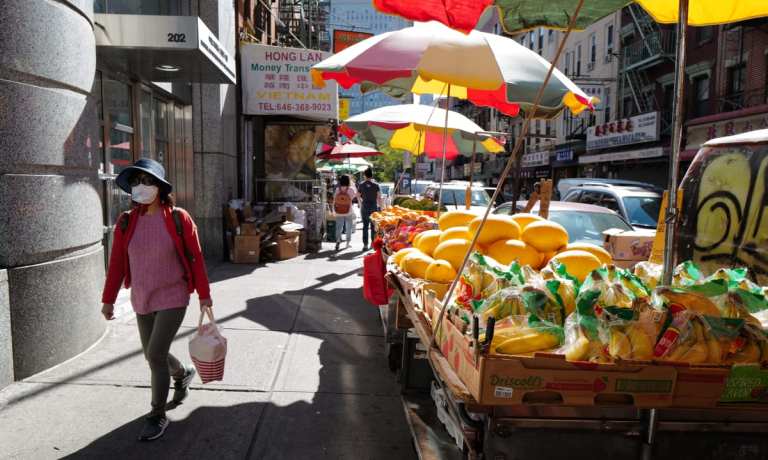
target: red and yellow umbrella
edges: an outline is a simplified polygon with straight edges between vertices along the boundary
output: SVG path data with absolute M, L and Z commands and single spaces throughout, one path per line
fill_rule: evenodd
M 437 22 L 424 24 L 374 36 L 348 48 L 313 66 L 311 70 L 313 81 L 317 86 L 324 86 L 324 80 L 335 80 L 343 87 L 347 88 L 355 84 L 372 84 L 385 89 L 422 94 L 446 94 L 450 84 L 450 96 L 468 100 L 478 106 L 493 107 L 510 116 L 518 115 L 519 110 L 532 107 L 537 91 L 546 77 L 550 63 L 533 51 L 506 37 L 477 31 L 464 34 Z M 536 115 L 540 118 L 552 118 L 567 107 L 574 115 L 593 107 L 596 99 L 589 97 L 561 72 L 556 69 L 544 90 Z

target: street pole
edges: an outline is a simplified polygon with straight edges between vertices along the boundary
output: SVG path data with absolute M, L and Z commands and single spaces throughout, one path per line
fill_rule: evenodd
M 665 234 L 664 261 L 662 283 L 669 286 L 672 280 L 675 260 L 675 247 L 676 229 L 678 220 L 677 201 L 677 192 L 679 160 L 683 140 L 685 81 L 688 6 L 689 0 L 679 0 L 678 38 L 675 74 L 675 92 L 672 146 L 669 162 L 669 180 L 667 190 L 668 196 L 665 221 Z
M 451 84 L 448 84 L 447 89 L 447 95 L 445 113 L 445 124 L 443 132 L 443 147 L 442 151 L 441 174 L 438 196 L 438 203 L 437 216 L 440 217 L 442 205 L 442 190 L 445 179 L 445 173 L 447 148 L 448 125 L 451 91 Z

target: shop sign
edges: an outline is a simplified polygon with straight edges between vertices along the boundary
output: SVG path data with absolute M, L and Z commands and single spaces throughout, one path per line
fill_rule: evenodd
M 328 81 L 323 89 L 313 87 L 309 73 L 311 66 L 330 56 L 330 53 L 313 50 L 277 47 L 255 44 L 241 44 L 241 51 L 243 94 L 243 113 L 249 115 L 288 115 L 315 120 L 325 121 L 338 118 L 337 83 Z
M 760 129 L 768 129 L 768 112 L 759 114 L 691 126 L 687 127 L 687 144 L 686 149 L 698 150 L 706 141 L 716 138 L 733 135 Z
M 580 164 L 585 164 L 605 162 L 631 160 L 655 158 L 664 156 L 664 147 L 656 147 L 654 148 L 644 149 L 610 153 L 582 156 L 579 157 L 578 162 Z
M 338 29 L 333 30 L 333 50 L 335 54 L 357 43 L 373 36 L 373 34 L 361 32 Z
M 549 151 L 542 151 L 538 152 L 533 152 L 525 154 L 522 158 L 522 167 L 526 168 L 549 165 Z
M 619 120 L 595 126 L 589 127 L 587 133 L 587 151 L 634 144 L 639 143 L 657 141 L 659 138 L 659 116 L 658 112 L 651 112 Z
M 574 157 L 574 153 L 572 148 L 567 148 L 565 149 L 560 149 L 556 150 L 556 161 L 561 162 L 572 161 Z
M 346 98 L 339 98 L 339 120 L 346 120 L 350 115 L 350 100 Z
M 430 164 L 428 163 L 416 163 L 415 168 L 416 172 L 422 173 L 426 173 L 429 172 L 430 168 Z

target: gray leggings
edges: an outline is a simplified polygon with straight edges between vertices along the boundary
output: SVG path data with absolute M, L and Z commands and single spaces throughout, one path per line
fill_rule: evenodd
M 137 322 L 143 350 L 151 370 L 152 406 L 152 412 L 157 415 L 164 414 L 170 383 L 170 377 L 180 378 L 184 376 L 185 369 L 178 359 L 169 353 L 170 347 L 186 313 L 186 307 L 177 308 L 159 311 L 145 315 L 137 314 Z

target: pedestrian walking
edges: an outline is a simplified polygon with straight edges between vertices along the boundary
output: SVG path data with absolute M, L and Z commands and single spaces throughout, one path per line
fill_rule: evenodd
M 343 226 L 346 230 L 347 241 L 346 246 L 348 249 L 351 245 L 351 240 L 355 222 L 355 216 L 353 208 L 353 201 L 357 194 L 355 188 L 351 186 L 350 176 L 346 175 L 342 175 L 339 179 L 339 186 L 334 195 L 334 209 L 336 226 L 336 252 L 340 247 L 342 230 Z
M 363 225 L 363 251 L 367 251 L 369 247 L 369 231 L 371 244 L 375 238 L 375 231 L 370 219 L 371 214 L 380 210 L 381 198 L 380 187 L 373 179 L 373 172 L 371 168 L 364 170 L 364 181 L 359 184 L 358 192 L 360 200 L 361 214 Z
M 117 175 L 116 183 L 121 189 L 131 194 L 133 208 L 119 217 L 115 229 L 107 276 L 102 297 L 102 313 L 107 320 L 114 319 L 114 303 L 121 285 L 131 289 L 131 303 L 136 314 L 139 333 L 144 354 L 151 371 L 151 409 L 138 439 L 145 441 L 157 439 L 163 435 L 169 423 L 165 413 L 171 376 L 174 382 L 173 405 L 179 404 L 188 396 L 190 384 L 195 374 L 194 367 L 183 364 L 168 351 L 185 315 L 192 291 L 197 291 L 201 310 L 212 307 L 209 283 L 195 224 L 188 213 L 175 205 L 171 184 L 165 180 L 165 170 L 161 164 L 151 159 L 141 159 Z

